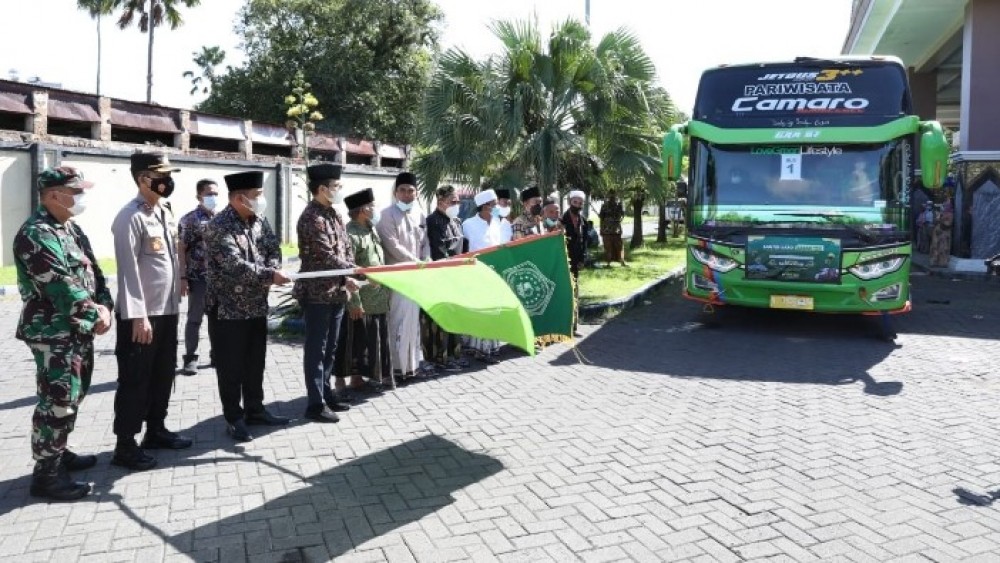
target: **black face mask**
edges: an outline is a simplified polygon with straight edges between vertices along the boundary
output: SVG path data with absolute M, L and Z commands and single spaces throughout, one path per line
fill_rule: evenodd
M 172 178 L 155 178 L 151 179 L 151 190 L 164 198 L 169 198 L 175 188 L 175 184 Z
M 571 206 L 570 209 L 571 212 L 575 214 L 579 214 L 581 212 L 582 208 L 583 207 Z
M 529 211 L 531 215 L 536 216 L 540 215 L 542 211 L 542 207 L 540 204 L 536 204 L 531 207 Z

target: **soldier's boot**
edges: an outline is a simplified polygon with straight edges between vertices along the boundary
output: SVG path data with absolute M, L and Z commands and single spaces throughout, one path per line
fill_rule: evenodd
M 80 499 L 88 495 L 92 489 L 90 483 L 78 482 L 71 479 L 59 456 L 36 462 L 29 491 L 32 496 L 46 498 L 56 501 L 71 501 Z
M 67 471 L 80 471 L 88 469 L 96 465 L 97 459 L 95 455 L 91 454 L 79 455 L 66 448 L 63 452 L 61 459 L 61 464 L 65 467 Z
M 198 358 L 198 355 L 184 355 L 183 358 L 184 364 L 181 370 L 181 374 L 188 376 L 196 375 L 198 371 L 198 366 L 197 362 Z

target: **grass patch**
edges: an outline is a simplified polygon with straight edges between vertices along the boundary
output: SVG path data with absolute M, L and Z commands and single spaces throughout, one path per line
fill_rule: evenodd
M 17 284 L 17 279 L 16 268 L 14 265 L 0 267 L 0 285 L 13 286 Z M 98 260 L 99 265 L 105 275 L 108 276 L 115 274 L 117 270 L 116 263 L 114 259 L 107 258 Z
M 580 303 L 585 304 L 616 299 L 628 296 L 640 288 L 684 264 L 685 250 L 685 237 L 671 238 L 665 243 L 657 243 L 654 236 L 645 237 L 645 246 L 635 249 L 627 249 L 628 241 L 626 240 L 626 259 L 628 267 L 617 266 L 585 269 L 580 273 Z M 595 256 L 602 257 L 603 249 L 592 249 Z

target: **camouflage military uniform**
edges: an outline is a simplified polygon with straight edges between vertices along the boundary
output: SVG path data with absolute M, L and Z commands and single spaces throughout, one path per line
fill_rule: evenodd
M 62 225 L 40 205 L 34 213 L 20 228 L 14 240 L 13 250 L 23 308 L 15 337 L 26 342 L 32 351 L 36 365 L 38 402 L 32 420 L 31 446 L 34 459 L 40 461 L 61 455 L 66 448 L 68 434 L 73 430 L 78 408 L 90 385 L 94 360 L 93 336 L 99 317 L 97 305 L 105 305 L 110 311 L 113 302 L 89 241 L 78 225 L 70 221 Z

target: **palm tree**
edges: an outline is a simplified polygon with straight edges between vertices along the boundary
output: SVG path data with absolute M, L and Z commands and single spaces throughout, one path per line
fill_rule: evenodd
M 77 0 L 78 5 L 78 9 L 86 10 L 92 18 L 96 20 L 97 38 L 97 62 L 96 93 L 99 97 L 101 91 L 102 48 L 102 43 L 101 20 L 102 16 L 111 14 L 115 8 L 116 0 Z
M 192 83 L 191 95 L 195 95 L 200 90 L 202 94 L 208 94 L 217 79 L 216 67 L 224 62 L 226 53 L 220 46 L 203 46 L 201 51 L 193 53 L 193 62 L 201 69 L 200 76 L 196 75 L 194 71 L 185 71 L 182 76 L 191 79 Z
M 188 9 L 199 5 L 202 0 L 112 0 L 115 7 L 121 7 L 123 11 L 118 22 L 119 29 L 124 29 L 130 26 L 138 14 L 138 26 L 141 32 L 148 34 L 147 94 L 146 99 L 147 103 L 152 102 L 153 50 L 155 28 L 161 25 L 166 21 L 172 30 L 180 26 L 183 22 L 178 8 L 182 5 Z
M 420 142 L 421 153 L 413 164 L 424 180 L 423 192 L 427 195 L 444 176 L 479 185 L 485 178 L 512 177 L 533 178 L 543 190 L 596 187 L 605 173 L 655 175 L 659 171 L 658 138 L 651 124 L 649 99 L 655 67 L 632 34 L 621 29 L 606 35 L 593 47 L 588 29 L 578 22 L 569 19 L 554 29 L 545 43 L 534 22 L 496 22 L 491 29 L 503 44 L 502 52 L 479 62 L 460 50 L 450 50 L 443 54 L 425 96 Z

